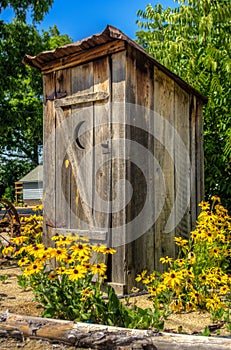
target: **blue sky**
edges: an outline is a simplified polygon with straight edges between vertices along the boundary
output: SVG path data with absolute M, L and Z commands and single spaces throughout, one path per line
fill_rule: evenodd
M 95 1 L 79 0 L 55 0 L 50 11 L 45 17 L 39 28 L 47 30 L 50 27 L 56 24 L 62 35 L 63 34 L 68 34 L 74 41 L 81 40 L 81 39 L 103 31 L 107 24 L 113 25 L 133 39 L 135 38 L 135 33 L 138 29 L 136 23 L 137 17 L 136 12 L 140 9 L 144 10 L 147 4 L 150 3 L 153 5 L 160 2 L 164 7 L 171 6 L 176 6 L 175 0 L 161 0 L 157 1 L 141 0 L 99 0 Z M 11 11 L 5 10 L 1 16 L 2 19 L 9 20 L 12 18 Z

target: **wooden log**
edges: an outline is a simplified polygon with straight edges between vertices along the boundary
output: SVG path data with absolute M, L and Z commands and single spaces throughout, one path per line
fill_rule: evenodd
M 51 342 L 58 342 L 70 345 L 74 345 L 76 349 L 81 348 L 101 349 L 136 350 L 140 349 L 153 350 L 226 350 L 231 349 L 231 338 L 225 337 L 210 337 L 190 335 L 185 335 L 166 333 L 160 333 L 154 330 L 140 330 L 130 329 L 93 324 L 81 323 L 77 323 L 70 321 L 59 320 L 17 315 L 9 313 L 0 313 L 0 337 L 13 337 L 22 340 L 26 337 L 33 339 L 49 340 Z

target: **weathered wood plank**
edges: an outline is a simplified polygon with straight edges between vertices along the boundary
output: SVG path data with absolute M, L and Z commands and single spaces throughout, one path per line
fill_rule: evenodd
M 14 337 L 18 339 L 24 339 L 24 337 L 35 339 L 49 340 L 51 342 L 57 342 L 64 344 L 74 345 L 76 349 L 80 348 L 109 350 L 107 349 L 130 350 L 143 350 L 147 349 L 154 350 L 227 350 L 231 349 L 231 339 L 223 337 L 210 337 L 190 335 L 182 335 L 167 333 L 160 333 L 154 330 L 142 330 L 130 329 L 93 324 L 79 323 L 75 323 L 71 321 L 49 319 L 4 313 L 0 313 L 0 333 L 1 337 Z
M 47 74 L 57 70 L 68 68 L 70 68 L 81 64 L 86 63 L 95 59 L 98 58 L 105 56 L 121 51 L 125 49 L 125 42 L 123 41 L 113 41 L 113 42 L 106 43 L 108 44 L 98 46 L 80 53 L 73 54 L 57 60 L 46 63 L 42 69 L 42 74 Z
M 117 252 L 111 257 L 112 261 L 111 278 L 113 283 L 119 283 L 125 285 L 126 272 L 126 266 L 123 265 L 126 263 L 125 249 L 126 237 L 126 231 L 125 227 L 126 223 L 126 208 L 117 209 L 118 205 L 126 203 L 126 187 L 123 182 L 119 181 L 126 179 L 126 148 L 125 150 L 126 142 L 126 122 L 125 99 L 126 60 L 126 51 L 116 53 L 111 56 L 112 76 L 112 89 L 111 94 L 112 104 L 111 108 L 113 129 L 112 132 L 112 142 L 117 139 L 120 139 L 120 148 L 112 147 L 112 207 L 112 246 L 116 247 Z M 121 228 L 119 235 L 115 232 L 120 226 Z M 120 120 L 120 125 L 116 124 Z M 118 191 L 117 184 L 120 187 Z
M 55 74 L 51 73 L 43 77 L 44 91 L 44 107 L 43 112 L 44 116 L 43 121 L 43 163 L 44 161 L 43 170 L 43 203 L 44 209 L 43 213 L 44 221 L 44 241 L 47 246 L 50 242 L 50 237 L 48 229 L 51 226 L 55 226 L 55 185 L 56 181 L 55 176 L 56 172 L 55 157 L 55 113 L 54 106 L 53 102 L 45 99 L 54 91 L 55 81 Z
M 82 230 L 70 228 L 51 228 L 52 234 L 53 235 L 57 233 L 66 236 L 70 234 L 73 235 L 78 235 L 82 237 L 86 237 L 91 241 L 100 241 L 100 243 L 104 244 L 107 242 L 108 232 L 106 231 L 96 231 Z
M 69 106 L 73 105 L 86 103 L 98 101 L 102 101 L 108 99 L 109 95 L 109 94 L 103 91 L 99 91 L 97 92 L 86 94 L 74 94 L 65 98 L 55 100 L 55 107 L 62 107 Z
M 66 137 L 65 133 L 68 132 L 66 127 L 62 127 L 67 123 L 67 121 L 70 117 L 71 111 L 69 107 L 64 110 L 58 109 L 55 103 L 54 103 L 56 110 L 56 143 L 55 147 L 56 167 L 56 203 L 55 207 L 56 217 L 56 227 L 70 227 L 70 186 L 71 170 L 69 165 L 70 161 L 67 154 L 67 149 Z M 70 80 L 71 78 L 69 69 L 65 70 L 56 72 L 56 85 L 55 87 L 57 92 L 61 91 L 65 91 L 69 96 L 71 93 L 71 85 Z
M 180 86 L 175 83 L 175 127 L 180 138 L 183 142 L 184 146 L 184 151 L 179 142 L 175 142 L 175 161 L 178 165 L 177 170 L 178 170 L 175 176 L 175 183 L 176 195 L 180 193 L 180 196 L 178 196 L 176 216 L 176 220 L 182 219 L 181 220 L 177 227 L 176 235 L 179 236 L 189 237 L 189 233 L 191 229 L 189 209 L 190 199 L 191 170 L 191 165 L 185 158 L 186 154 L 190 158 L 190 140 L 189 129 L 190 131 L 189 122 L 189 112 L 190 108 L 189 103 L 189 94 L 183 90 Z
M 155 251 L 154 256 L 156 268 L 161 271 L 164 268 L 160 262 L 160 258 L 166 255 L 173 257 L 175 256 L 174 234 L 175 236 L 174 222 L 171 223 L 172 228 L 170 232 L 166 232 L 166 224 L 174 207 L 175 187 L 174 178 L 175 174 L 174 169 L 174 125 L 175 120 L 174 109 L 174 82 L 155 67 L 154 72 L 154 88 L 155 92 L 154 99 L 154 108 L 156 115 L 156 119 L 154 115 L 154 128 L 155 132 L 154 149 L 154 154 L 155 158 L 159 164 L 156 167 L 154 175 L 154 182 L 155 202 L 154 200 L 155 211 L 160 211 L 159 217 L 156 217 L 155 228 Z M 161 209 L 161 204 L 164 207 Z
M 127 61 L 126 90 L 126 105 L 127 119 L 130 118 L 127 126 L 126 137 L 132 141 L 129 151 L 129 159 L 127 167 L 127 178 L 131 184 L 133 192 L 132 199 L 127 206 L 126 211 L 126 215 L 127 223 L 137 219 L 143 208 L 146 202 L 153 203 L 149 207 L 149 213 L 152 218 L 150 222 L 154 221 L 154 171 L 153 164 L 147 155 L 149 152 L 153 154 L 153 149 L 154 145 L 152 132 L 152 128 L 154 124 L 154 97 L 153 66 L 149 61 L 144 63 L 142 55 L 134 49 L 128 48 Z M 148 232 L 143 232 L 143 227 L 146 223 L 146 218 L 137 226 L 135 223 L 127 228 L 126 236 L 130 238 L 129 242 L 126 247 L 127 283 L 129 291 L 134 285 L 136 275 L 148 267 L 149 271 L 154 269 L 154 261 L 153 257 L 154 253 L 154 236 L 152 226 Z M 137 144 L 144 146 L 142 153 L 138 155 L 136 148 Z
M 111 121 L 110 100 L 107 101 L 95 101 L 94 106 L 94 165 L 93 173 L 94 191 L 93 204 L 94 210 L 93 214 L 95 219 L 96 227 L 109 228 L 110 224 L 111 206 Z M 111 74 L 110 70 L 109 57 L 105 57 L 98 60 L 94 61 L 93 65 L 94 77 L 94 90 L 96 94 L 104 94 L 108 97 L 110 96 Z M 110 237 L 108 234 L 108 239 L 107 246 L 111 245 Z
M 154 65 L 149 61 L 143 62 L 143 56 L 138 51 L 136 54 L 136 79 L 137 91 L 136 102 L 138 110 L 137 117 L 139 121 L 140 128 L 137 128 L 136 132 L 135 141 L 139 142 L 145 149 L 144 153 L 140 154 L 138 158 L 143 159 L 138 182 L 135 189 L 138 197 L 143 200 L 137 199 L 136 217 L 143 210 L 143 206 L 148 202 L 148 217 L 143 218 L 143 222 L 140 228 L 143 231 L 142 225 L 145 225 L 147 220 L 152 224 L 154 224 L 155 197 L 154 180 L 154 173 L 155 167 L 153 162 L 154 156 L 154 139 L 153 135 L 154 127 Z M 145 269 L 151 271 L 155 268 L 154 261 L 154 228 L 152 225 L 149 230 L 139 237 L 135 243 L 135 260 L 137 263 L 135 267 L 135 274 Z M 134 282 L 134 278 L 137 276 L 133 276 L 133 284 Z M 136 183 L 136 178 L 134 178 L 134 182 Z

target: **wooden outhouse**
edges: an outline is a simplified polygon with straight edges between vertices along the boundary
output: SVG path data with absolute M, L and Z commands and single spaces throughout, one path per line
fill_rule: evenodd
M 202 104 L 207 100 L 189 85 L 158 62 L 133 41 L 115 27 L 107 26 L 103 32 L 80 41 L 49 51 L 43 52 L 34 57 L 26 55 L 24 59 L 25 63 L 40 70 L 43 75 L 44 87 L 44 171 L 43 179 L 44 225 L 46 243 L 49 243 L 51 236 L 57 232 L 78 234 L 89 237 L 93 242 L 100 242 L 116 248 L 117 253 L 108 259 L 108 280 L 119 293 L 128 293 L 134 284 L 136 274 L 143 270 L 163 269 L 159 258 L 166 255 L 172 257 L 176 256 L 175 236 L 187 236 L 195 223 L 197 212 L 197 206 L 203 196 L 203 163 Z

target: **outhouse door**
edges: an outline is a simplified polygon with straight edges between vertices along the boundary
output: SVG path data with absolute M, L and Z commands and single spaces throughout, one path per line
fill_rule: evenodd
M 107 63 L 99 61 L 74 68 L 72 72 L 72 94 L 67 97 L 55 100 L 54 104 L 56 117 L 55 140 L 55 163 L 56 173 L 55 190 L 56 230 L 65 233 L 70 232 L 88 237 L 92 240 L 110 245 L 110 236 L 109 232 L 110 222 L 111 176 L 111 156 L 110 111 L 109 90 L 108 73 L 106 69 Z

